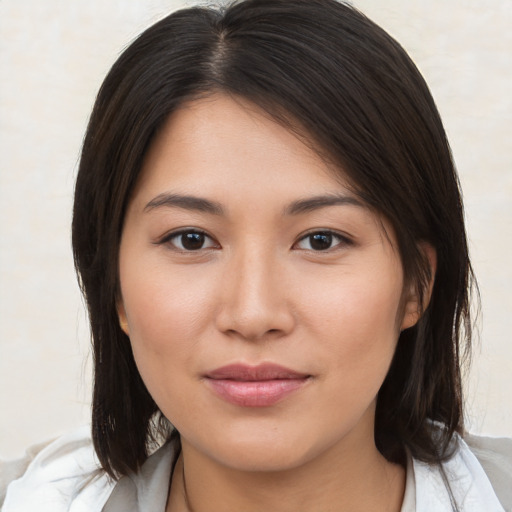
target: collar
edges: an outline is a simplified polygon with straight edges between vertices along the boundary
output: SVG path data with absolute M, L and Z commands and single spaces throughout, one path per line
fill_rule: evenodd
M 401 512 L 454 512 L 505 512 L 498 499 L 482 467 L 465 442 L 458 435 L 456 441 L 458 445 L 455 455 L 441 466 L 425 463 L 408 456 L 407 465 L 406 488 Z M 172 464 L 176 456 L 170 446 L 166 445 L 149 458 L 137 475 L 121 478 L 102 512 L 141 512 L 149 510 L 156 512 L 164 512 L 170 478 Z
M 82 429 L 63 437 L 46 447 L 36 456 L 23 476 L 9 485 L 2 511 L 38 510 L 38 512 L 114 512 L 164 512 L 172 468 L 178 453 L 169 442 L 149 457 L 138 472 L 121 478 L 118 482 L 112 481 L 99 467 L 87 429 Z M 453 457 L 441 466 L 428 464 L 409 457 L 407 463 L 406 489 L 401 512 L 500 512 L 504 512 L 484 470 L 466 443 L 458 435 L 455 440 L 457 448 Z

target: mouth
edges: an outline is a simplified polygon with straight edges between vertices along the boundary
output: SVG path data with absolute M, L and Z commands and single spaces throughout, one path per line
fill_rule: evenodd
M 212 391 L 221 398 L 235 405 L 246 407 L 266 407 L 276 404 L 286 397 L 303 388 L 311 379 L 311 375 L 300 372 L 278 365 L 270 363 L 266 363 L 255 366 L 251 366 L 243 364 L 234 364 L 222 367 L 209 372 L 204 376 L 207 384 Z

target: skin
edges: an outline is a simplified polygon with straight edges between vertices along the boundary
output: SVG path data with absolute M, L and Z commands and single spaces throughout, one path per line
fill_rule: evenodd
M 376 449 L 373 436 L 376 396 L 391 363 L 400 330 L 415 324 L 419 314 L 417 297 L 404 286 L 403 272 L 392 226 L 356 199 L 341 171 L 333 169 L 299 139 L 247 101 L 219 95 L 187 103 L 173 114 L 150 148 L 126 216 L 120 250 L 121 297 L 118 306 L 121 325 L 130 338 L 136 363 L 146 386 L 163 413 L 180 432 L 183 449 L 173 477 L 166 511 L 208 511 L 214 502 L 216 512 L 273 510 L 279 512 L 400 510 L 404 489 L 404 469 L 386 461 Z M 310 375 L 305 385 L 273 406 L 251 408 L 228 403 L 213 392 L 204 376 L 211 370 L 231 363 L 255 364 L 273 362 Z M 220 211 L 205 211 L 190 203 L 171 204 L 162 194 L 190 196 L 214 202 Z M 296 202 L 327 195 L 345 197 L 339 204 L 320 204 L 291 213 Z M 206 232 L 195 250 L 185 250 L 180 232 L 184 230 Z M 319 251 L 310 233 L 335 233 Z

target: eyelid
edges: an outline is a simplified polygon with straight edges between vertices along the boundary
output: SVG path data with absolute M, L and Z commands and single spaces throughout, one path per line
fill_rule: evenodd
M 171 246 L 172 250 L 179 252 L 188 253 L 198 253 L 205 250 L 208 250 L 221 247 L 220 246 L 216 239 L 203 229 L 192 227 L 185 227 L 169 231 L 159 238 L 153 243 L 156 245 L 167 245 Z M 210 246 L 195 250 L 189 250 L 181 249 L 173 244 L 172 245 L 171 240 L 180 236 L 187 233 L 192 233 L 204 235 L 205 237 L 209 239 L 213 242 L 214 246 Z
M 348 235 L 332 229 L 326 228 L 325 229 L 319 228 L 309 230 L 309 231 L 300 235 L 295 243 L 294 242 L 293 248 L 297 247 L 298 244 L 309 237 L 316 234 L 330 234 L 333 238 L 337 238 L 340 241 L 332 247 L 324 250 L 304 249 L 298 249 L 300 250 L 304 250 L 316 253 L 325 253 L 334 251 L 340 248 L 340 246 L 344 247 L 354 245 L 354 240 Z
M 198 252 L 221 247 L 215 238 L 203 229 L 192 227 L 184 227 L 169 231 L 155 241 L 154 245 L 170 245 L 173 250 L 186 253 Z M 354 241 L 349 235 L 330 228 L 314 228 L 300 235 L 295 243 L 293 244 L 292 249 L 304 250 L 319 253 L 333 252 L 340 247 L 354 245 Z M 195 250 L 190 250 L 182 249 L 171 243 L 172 240 L 186 233 L 190 233 L 201 234 L 211 241 L 213 245 Z M 306 249 L 301 249 L 296 246 L 303 241 L 314 234 L 327 234 L 338 240 L 338 243 L 324 250 Z

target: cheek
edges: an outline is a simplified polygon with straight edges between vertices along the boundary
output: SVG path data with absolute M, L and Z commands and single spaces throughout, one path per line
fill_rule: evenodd
M 194 409 L 189 408 L 190 399 L 185 392 L 187 380 L 194 366 L 194 354 L 200 334 L 205 325 L 206 307 L 204 296 L 190 282 L 186 283 L 174 276 L 172 280 L 164 276 L 157 279 L 149 277 L 142 279 L 134 279 L 125 281 L 123 289 L 125 306 L 129 320 L 130 330 L 130 340 L 136 365 L 148 391 L 164 414 L 174 425 L 180 426 L 176 419 L 182 415 L 182 411 L 189 410 L 187 417 L 195 417 Z
M 347 273 L 341 276 L 335 276 L 331 279 L 310 279 L 301 293 L 298 289 L 294 295 L 302 295 L 301 308 L 310 323 L 329 332 L 334 336 L 338 335 L 342 337 L 351 333 L 367 333 L 372 338 L 399 334 L 396 327 L 400 305 L 402 285 L 401 275 L 390 274 L 388 269 L 386 274 L 375 272 Z M 360 337 L 362 343 L 366 337 Z
M 317 341 L 316 350 L 328 364 L 332 371 L 328 373 L 339 388 L 349 390 L 348 397 L 352 391 L 354 397 L 366 392 L 370 394 L 376 392 L 384 379 L 394 354 L 398 337 L 397 320 L 402 287 L 401 273 L 380 272 L 378 267 L 374 269 L 370 269 L 364 273 L 348 272 L 337 279 L 327 280 L 310 280 L 308 297 L 304 296 L 301 307 L 307 327 Z
M 137 265 L 133 272 L 129 267 L 121 268 L 121 276 L 123 302 L 130 325 L 130 336 L 149 346 L 146 348 L 158 351 L 165 351 L 171 342 L 185 338 L 202 325 L 202 320 L 206 315 L 207 311 L 208 283 L 203 277 L 173 269 L 173 272 L 155 267 L 148 271 L 142 265 Z
M 193 365 L 193 355 L 202 332 L 208 328 L 207 319 L 211 312 L 211 306 L 208 302 L 209 287 L 214 285 L 203 276 L 173 268 L 172 274 L 165 265 L 157 266 L 154 261 L 138 260 L 132 257 L 129 262 L 121 262 L 120 269 L 121 291 L 130 331 L 130 340 L 136 364 L 148 390 L 158 404 L 177 403 L 179 397 L 169 396 L 181 388 L 181 380 L 183 376 Z

